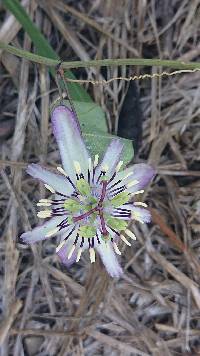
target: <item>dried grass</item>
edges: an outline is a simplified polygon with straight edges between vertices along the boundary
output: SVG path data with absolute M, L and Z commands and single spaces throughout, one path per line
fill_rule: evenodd
M 1 356 L 98 355 L 158 355 L 200 355 L 200 295 L 199 288 L 200 218 L 200 185 L 199 176 L 200 144 L 199 73 L 184 74 L 168 78 L 145 80 L 139 83 L 141 102 L 144 115 L 142 147 L 135 161 L 146 159 L 157 168 L 158 174 L 145 197 L 152 207 L 153 224 L 146 226 L 133 225 L 132 228 L 138 239 L 130 249 L 124 247 L 122 261 L 125 271 L 124 276 L 118 281 L 110 279 L 99 260 L 94 266 L 89 264 L 87 255 L 68 272 L 54 256 L 55 241 L 49 241 L 31 248 L 22 244 L 18 237 L 24 231 L 37 224 L 35 202 L 46 194 L 42 186 L 26 175 L 24 169 L 29 162 L 38 162 L 53 167 L 59 159 L 57 148 L 51 134 L 48 110 L 50 104 L 57 94 L 55 83 L 51 82 L 46 68 L 42 66 L 35 67 L 26 61 L 1 52 L 2 65 L 0 76 L 1 107 L 0 128 L 1 151 L 0 206 L 1 239 L 0 243 L 1 259 L 1 299 L 2 321 L 0 325 Z M 194 61 L 200 54 L 199 37 L 199 21 L 200 1 L 139 1 L 123 0 L 68 2 L 63 0 L 35 2 L 24 0 L 23 2 L 45 35 L 64 59 L 81 59 L 125 57 L 136 55 L 165 58 L 177 58 Z M 119 114 L 129 85 L 123 81 L 115 81 L 105 85 L 94 86 L 86 84 L 90 93 L 106 112 L 109 129 L 116 132 Z M 0 40 L 28 49 L 32 48 L 30 41 L 23 33 L 17 21 L 1 7 L 1 19 Z M 76 72 L 78 79 L 107 79 L 121 75 L 126 76 L 144 73 L 142 69 L 112 67 L 105 70 L 94 69 Z

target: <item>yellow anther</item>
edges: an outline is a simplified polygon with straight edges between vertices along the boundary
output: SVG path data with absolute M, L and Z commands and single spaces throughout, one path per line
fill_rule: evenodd
M 118 172 L 121 168 L 123 164 L 123 161 L 120 161 L 117 165 L 115 171 Z
M 99 155 L 97 155 L 99 154 L 95 155 L 94 163 L 94 167 L 96 167 L 98 164 L 99 159 Z
M 137 206 L 141 206 L 146 208 L 149 206 L 145 203 L 141 202 L 134 202 L 134 205 Z
M 67 177 L 68 176 L 64 169 L 63 168 L 58 166 L 57 169 L 60 173 Z
M 63 247 L 66 242 L 65 240 L 63 241 L 58 245 L 56 249 L 56 253 Z
M 71 258 L 74 251 L 76 247 L 77 246 L 73 245 L 70 250 L 68 255 L 68 259 L 70 259 Z
M 37 206 L 48 206 L 46 207 L 51 206 L 51 202 L 39 202 L 38 201 Z
M 135 212 L 135 211 L 131 213 L 131 218 L 136 220 L 141 223 L 144 224 L 144 222 L 141 218 L 141 214 L 139 212 Z
M 131 239 L 136 240 L 136 236 L 135 235 L 131 230 L 127 229 L 126 228 L 125 232 Z
M 132 196 L 144 193 L 144 190 L 139 190 L 133 193 L 132 192 Z
M 92 167 L 92 161 L 90 157 L 88 160 L 88 167 L 89 173 L 91 171 Z
M 57 226 L 56 228 L 49 231 L 45 236 L 46 237 L 50 237 L 56 234 L 59 230 L 59 229 Z
M 124 237 L 126 236 L 120 235 L 121 240 L 124 242 L 125 242 L 126 245 L 131 246 L 131 245 L 127 239 Z
M 121 255 L 121 253 L 116 243 L 114 242 L 113 244 L 114 250 L 116 253 L 116 254 Z
M 81 257 L 82 252 L 82 248 L 79 248 L 77 255 L 76 262 L 80 262 L 79 261 Z
M 72 162 L 74 163 L 75 170 L 77 174 L 81 174 L 81 167 L 79 162 L 77 161 Z
M 107 172 L 109 168 L 110 167 L 106 164 L 105 163 L 102 167 L 102 171 L 105 172 Z
M 52 211 L 50 210 L 45 210 L 38 212 L 37 215 L 39 218 L 46 218 L 51 217 Z
M 95 252 L 94 248 L 90 248 L 89 251 L 91 264 L 92 263 L 96 262 L 95 261 Z
M 140 182 L 138 180 L 134 180 L 132 181 L 128 183 L 127 183 L 126 187 L 127 185 L 127 188 L 129 188 L 133 186 L 138 184 Z
M 41 199 L 40 198 L 39 203 L 52 203 L 52 200 L 46 199 Z
M 53 193 L 54 195 L 55 191 L 50 185 L 46 184 L 43 185 L 47 188 L 45 189 L 47 189 L 52 193 Z
M 133 173 L 134 172 L 130 172 L 126 174 L 123 179 L 125 180 L 126 179 L 132 175 Z

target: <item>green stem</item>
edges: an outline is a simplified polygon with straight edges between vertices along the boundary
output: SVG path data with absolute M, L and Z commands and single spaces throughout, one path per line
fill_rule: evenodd
M 154 59 L 132 58 L 128 58 L 126 59 L 105 59 L 101 60 L 79 61 L 74 61 L 62 62 L 62 69 L 68 69 L 84 67 L 84 68 L 89 67 L 114 66 L 130 65 L 139 66 L 155 66 L 160 67 L 158 66 L 166 67 L 174 69 L 187 70 L 196 70 L 194 69 L 200 70 L 200 62 L 189 62 L 187 63 L 182 61 L 176 60 L 166 60 Z M 35 54 L 0 42 L 0 48 L 19 57 L 25 58 L 33 62 L 43 64 L 52 67 L 54 67 L 60 63 L 60 60 L 53 59 L 41 56 Z

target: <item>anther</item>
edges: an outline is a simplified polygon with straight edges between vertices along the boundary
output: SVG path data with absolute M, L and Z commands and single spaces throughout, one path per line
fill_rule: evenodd
M 59 251 L 64 245 L 66 241 L 65 240 L 63 241 L 58 245 L 56 249 L 56 253 L 60 252 Z
M 70 259 L 71 258 L 74 251 L 76 247 L 76 245 L 73 245 L 70 250 L 68 255 L 68 259 Z
M 131 246 L 131 245 L 127 239 L 125 238 L 126 237 L 121 234 L 120 237 L 121 239 L 126 245 Z
M 90 248 L 89 251 L 91 264 L 92 263 L 96 262 L 95 261 L 95 252 L 94 248 Z
M 79 248 L 77 255 L 76 262 L 80 262 L 79 261 L 81 257 L 82 251 L 83 251 L 82 248 Z
M 133 186 L 138 184 L 140 182 L 138 180 L 134 180 L 126 184 L 127 188 L 129 188 Z
M 68 176 L 64 169 L 61 167 L 57 167 L 57 170 L 66 177 Z
M 50 210 L 42 210 L 44 211 L 39 211 L 37 214 L 38 217 L 41 218 L 46 218 L 51 217 L 52 213 L 52 211 Z
M 121 168 L 123 164 L 123 161 L 120 161 L 117 165 L 115 171 L 118 172 Z
M 56 228 L 49 231 L 45 236 L 46 237 L 50 237 L 54 235 L 59 231 L 59 227 L 56 227 Z
M 126 228 L 125 232 L 131 239 L 136 240 L 136 236 L 135 235 L 131 230 L 127 229 Z
M 74 163 L 75 170 L 78 175 L 82 174 L 81 173 L 81 167 L 79 162 L 77 161 L 72 162 Z
M 132 196 L 144 193 L 144 190 L 139 190 L 131 194 Z
M 141 202 L 134 202 L 134 205 L 137 206 L 141 206 L 146 208 L 149 206 L 145 203 Z
M 99 154 L 95 155 L 94 163 L 94 167 L 96 167 L 98 165 L 99 155 L 97 155 Z
M 47 189 L 53 194 L 55 193 L 55 190 L 49 185 L 48 184 L 44 184 L 44 185 L 46 188 Z
M 115 250 L 116 254 L 121 255 L 121 253 L 116 243 L 114 242 L 113 241 L 114 252 Z

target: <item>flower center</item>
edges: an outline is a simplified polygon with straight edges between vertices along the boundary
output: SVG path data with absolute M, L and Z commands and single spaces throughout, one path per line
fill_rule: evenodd
M 102 189 L 99 201 L 97 202 L 96 206 L 88 210 L 88 211 L 73 218 L 73 222 L 78 222 L 87 218 L 93 214 L 99 215 L 101 227 L 101 232 L 104 237 L 107 237 L 109 234 L 106 228 L 106 225 L 104 217 L 103 208 L 103 204 L 106 194 L 106 188 L 108 183 L 106 180 L 102 180 L 104 181 L 101 181 L 102 187 Z

